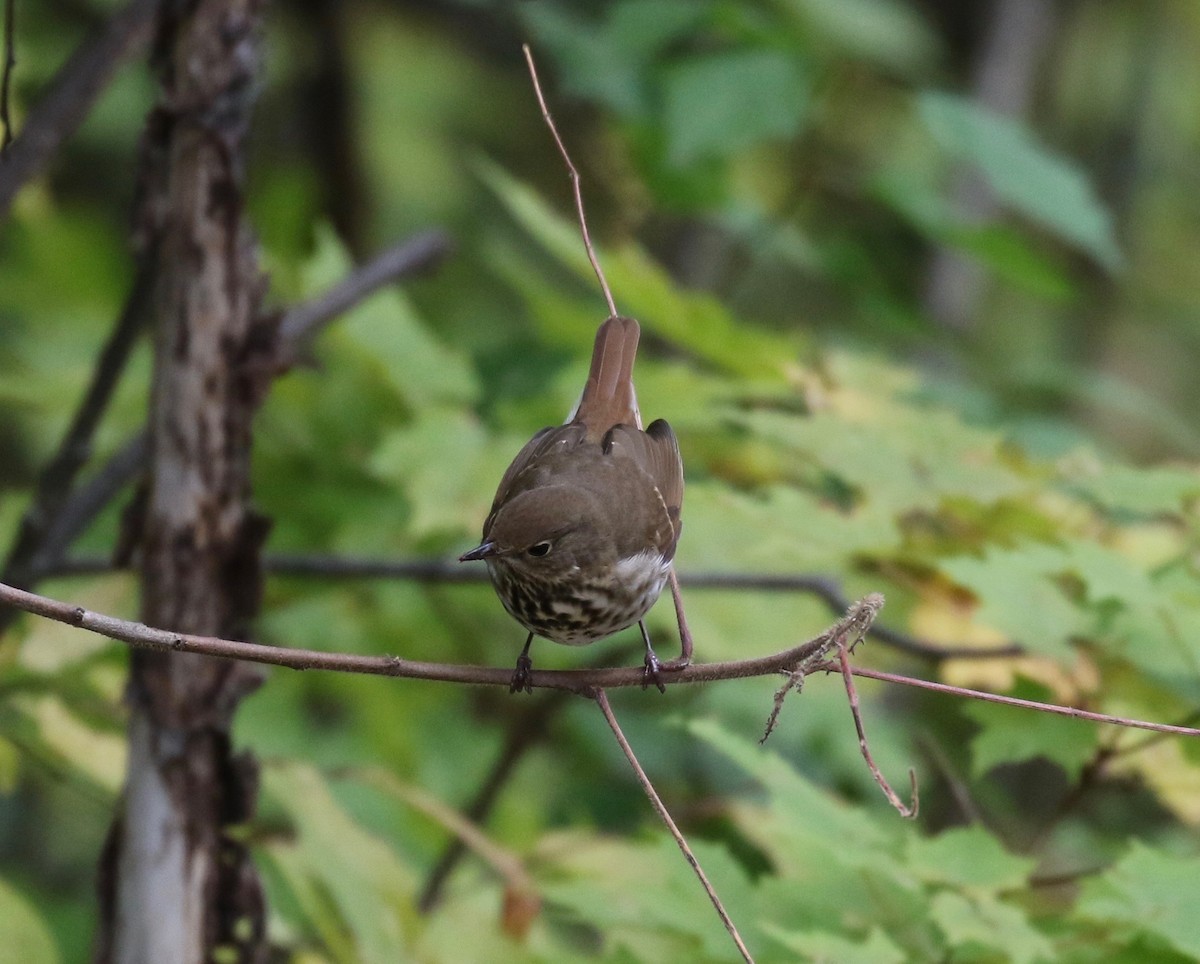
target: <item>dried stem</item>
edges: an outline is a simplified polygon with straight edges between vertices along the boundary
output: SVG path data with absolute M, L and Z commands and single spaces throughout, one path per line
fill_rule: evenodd
M 617 741 L 634 771 L 639 783 L 704 888 L 717 913 L 744 960 L 752 964 L 753 958 L 695 856 L 636 757 L 613 713 L 604 688 L 596 688 L 592 693 Z
M 529 44 L 525 44 L 522 48 L 528 67 L 542 116 L 550 131 L 567 168 L 572 185 L 577 215 L 587 255 L 601 288 L 608 307 L 610 317 L 618 314 L 611 291 L 595 253 L 588 229 L 581 192 L 581 178 L 558 132 L 554 121 L 545 101 Z
M 849 661 L 849 648 L 844 641 L 838 640 L 838 656 L 843 678 L 863 757 L 873 777 L 895 809 L 905 818 L 916 819 L 919 807 L 919 800 L 916 775 L 914 770 L 910 768 L 909 772 L 911 787 L 911 804 L 907 805 L 902 801 L 890 785 L 875 762 L 871 753 L 866 735 L 859 702 Z
M 844 616 L 832 627 L 815 640 L 819 645 L 795 664 L 782 670 L 786 677 L 784 684 L 774 693 L 773 707 L 759 743 L 764 744 L 776 727 L 787 695 L 793 690 L 800 692 L 805 677 L 814 670 L 824 668 L 826 658 L 833 649 L 848 644 L 851 651 L 870 629 L 883 606 L 884 600 L 881 594 L 874 593 L 847 608 Z

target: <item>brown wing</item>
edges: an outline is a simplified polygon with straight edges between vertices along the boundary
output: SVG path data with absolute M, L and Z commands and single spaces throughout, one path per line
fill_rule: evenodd
M 661 497 L 671 530 L 671 538 L 663 540 L 660 546 L 668 559 L 672 557 L 682 529 L 681 511 L 684 485 L 682 461 L 676 436 L 666 421 L 659 418 L 644 431 L 625 425 L 616 426 L 606 435 L 602 446 L 606 453 L 631 458 L 649 474 Z
M 586 430 L 580 423 L 543 428 L 519 451 L 501 479 L 489 513 L 483 527 L 483 539 L 487 539 L 499 506 L 511 495 L 532 483 L 532 479 L 522 477 L 529 470 L 536 471 L 538 462 L 551 453 L 577 447 L 583 441 Z

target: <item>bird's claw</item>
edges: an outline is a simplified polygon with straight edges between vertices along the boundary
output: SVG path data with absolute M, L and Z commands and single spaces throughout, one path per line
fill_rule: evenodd
M 665 694 L 666 690 L 660 675 L 661 664 L 657 657 L 652 650 L 648 650 L 645 656 L 642 687 L 644 690 L 652 683 L 656 686 L 661 693 Z
M 531 658 L 523 652 L 518 658 L 512 677 L 510 685 L 510 695 L 522 691 L 532 694 L 531 673 L 533 664 Z

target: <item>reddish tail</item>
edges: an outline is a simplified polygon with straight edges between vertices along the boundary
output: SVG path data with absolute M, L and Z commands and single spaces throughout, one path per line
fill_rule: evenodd
M 637 320 L 616 316 L 607 319 L 597 330 L 590 371 L 583 393 L 570 421 L 584 424 L 589 440 L 599 441 L 609 429 L 618 424 L 641 426 L 632 378 L 632 372 L 640 336 L 640 329 Z

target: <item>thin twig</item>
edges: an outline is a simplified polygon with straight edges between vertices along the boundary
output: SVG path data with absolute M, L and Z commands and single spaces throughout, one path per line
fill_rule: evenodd
M 312 339 L 320 328 L 383 286 L 431 269 L 452 251 L 451 239 L 443 231 L 433 230 L 412 237 L 383 251 L 349 274 L 333 287 L 313 299 L 288 309 L 281 318 L 279 331 L 281 344 L 294 351 Z
M 508 781 L 522 757 L 542 738 L 546 723 L 550 716 L 559 710 L 572 695 L 569 691 L 558 690 L 541 698 L 531 710 L 514 719 L 508 728 L 503 747 L 470 803 L 463 811 L 466 818 L 478 825 L 482 825 L 490 814 L 501 790 Z M 466 852 L 465 842 L 457 835 L 446 847 L 430 872 L 417 902 L 420 913 L 428 914 L 440 903 L 447 880 Z
M 315 669 L 479 685 L 511 686 L 512 669 L 412 661 L 390 656 L 377 657 L 288 648 L 171 632 L 102 614 L 0 583 L 0 603 L 141 648 L 192 653 L 301 670 Z M 813 640 L 775 654 L 741 660 L 694 664 L 682 670 L 661 674 L 664 684 L 693 684 L 772 675 L 787 671 L 827 644 L 830 635 L 827 631 Z M 1200 728 L 1141 721 L 1007 697 L 852 666 L 853 675 L 882 680 L 1068 716 L 1175 735 L 1200 737 Z M 533 670 L 530 675 L 530 686 L 584 693 L 594 688 L 644 687 L 643 666 L 574 670 Z M 840 668 L 836 663 L 823 663 L 815 669 L 837 673 Z
M 861 753 L 873 777 L 895 809 L 905 818 L 914 819 L 918 815 L 919 799 L 915 770 L 910 768 L 909 772 L 911 787 L 911 804 L 907 805 L 901 800 L 884 776 L 873 758 L 865 732 L 865 727 L 849 661 L 849 647 L 843 642 L 839 641 L 838 648 L 839 663 L 858 737 Z
M 692 851 L 639 762 L 616 719 L 603 688 L 597 688 L 592 695 L 602 712 L 620 747 L 634 771 L 638 781 L 659 816 L 667 827 L 685 858 L 700 881 L 722 922 L 744 960 L 752 964 L 753 960 L 737 929 Z
M 160 0 L 132 0 L 127 6 L 113 15 L 97 34 L 81 43 L 55 76 L 48 90 L 25 119 L 20 136 L 13 141 L 0 168 L 0 222 L 4 219 L 17 193 L 25 183 L 38 175 L 55 155 L 61 145 L 80 125 L 117 70 L 149 38 L 150 27 Z M 10 11 L 13 0 L 7 0 Z
M 837 646 L 845 645 L 848 639 L 851 650 L 870 629 L 883 606 L 884 600 L 881 594 L 875 593 L 848 607 L 842 618 L 813 642 L 817 645 L 798 662 L 782 671 L 787 678 L 774 695 L 773 706 L 759 743 L 763 744 L 775 729 L 787 696 L 792 690 L 801 691 L 804 678 L 815 669 L 823 667 L 827 654 Z
M 1148 722 L 1130 718 L 1121 717 L 1060 705 L 1011 697 L 860 667 L 852 667 L 851 672 L 855 676 L 900 684 L 947 694 L 1075 718 L 1095 722 L 1153 731 L 1158 733 L 1187 736 L 1200 736 L 1200 729 L 1182 725 Z M 840 672 L 840 667 L 835 663 L 827 663 L 815 668 L 827 672 Z
M 542 116 L 550 131 L 566 166 L 572 183 L 574 199 L 579 223 L 587 255 L 601 288 L 608 307 L 610 317 L 618 316 L 614 299 L 597 257 L 590 237 L 583 205 L 580 176 L 559 134 L 543 95 L 531 50 L 528 44 L 524 44 L 522 48 L 528 67 Z
M 70 545 L 92 522 L 124 487 L 139 476 L 146 463 L 149 450 L 149 436 L 144 432 L 139 432 L 118 449 L 105 463 L 74 489 L 44 533 L 40 546 L 30 564 L 30 572 L 35 575 L 52 569 L 56 561 L 61 559 Z

